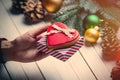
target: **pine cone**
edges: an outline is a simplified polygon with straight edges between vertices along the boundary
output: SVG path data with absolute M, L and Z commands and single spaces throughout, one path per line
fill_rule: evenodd
M 111 28 L 113 27 L 109 27 L 111 26 L 105 23 L 105 25 L 102 31 L 103 32 L 101 37 L 102 37 L 101 47 L 102 47 L 103 54 L 103 58 L 107 60 L 115 60 L 117 55 L 117 51 L 120 47 L 119 42 L 118 40 L 114 29 Z
M 116 67 L 113 67 L 111 74 L 112 80 L 120 80 L 120 66 Z
M 19 14 L 24 12 L 24 8 L 23 10 L 22 6 L 25 6 L 25 2 L 27 2 L 27 0 L 12 0 L 12 5 L 11 12 L 14 14 Z
M 32 23 L 36 23 L 40 21 L 40 20 L 44 18 L 44 14 L 45 12 L 43 8 L 42 3 L 38 0 L 32 1 L 34 0 L 28 0 L 25 7 L 24 6 L 25 12 L 24 13 L 25 19 L 27 22 L 31 24 Z

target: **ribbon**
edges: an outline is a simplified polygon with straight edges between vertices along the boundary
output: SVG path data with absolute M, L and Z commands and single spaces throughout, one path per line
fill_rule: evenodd
M 54 34 L 55 33 L 62 32 L 70 38 L 72 38 L 74 36 L 70 33 L 72 33 L 76 30 L 68 28 L 64 29 L 63 29 L 58 26 L 54 24 L 53 23 L 52 27 L 57 30 L 51 30 L 51 31 L 46 33 L 46 35 Z
M 61 28 L 58 26 L 54 24 L 52 25 L 53 27 L 54 28 L 58 31 L 62 32 L 69 37 L 72 38 L 74 36 L 70 33 L 72 33 L 76 30 L 72 29 L 68 29 L 70 28 L 65 29 Z

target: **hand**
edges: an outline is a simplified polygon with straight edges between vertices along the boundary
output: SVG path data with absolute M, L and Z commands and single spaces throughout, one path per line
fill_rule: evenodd
M 3 46 L 6 45 L 7 45 L 10 47 L 4 48 L 4 47 L 2 48 L 3 54 L 3 56 L 6 61 L 10 61 L 10 60 L 14 61 L 25 62 L 30 62 L 39 60 L 48 56 L 48 54 L 45 54 L 41 52 L 41 53 L 37 50 L 36 41 L 40 39 L 41 38 L 43 33 L 47 30 L 48 25 L 51 25 L 49 24 L 43 27 L 40 27 L 36 29 L 31 30 L 20 36 L 15 39 L 16 40 L 10 41 L 4 41 L 2 42 Z M 10 44 L 11 46 L 9 46 Z

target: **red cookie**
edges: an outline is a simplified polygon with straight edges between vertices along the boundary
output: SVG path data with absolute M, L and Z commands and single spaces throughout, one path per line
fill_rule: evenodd
M 47 37 L 47 44 L 48 48 L 53 49 L 59 49 L 69 47 L 73 45 L 77 42 L 80 37 L 80 35 L 78 31 L 74 29 L 75 30 L 71 32 L 70 31 L 68 35 L 65 33 L 66 31 L 69 31 L 71 29 L 67 29 L 69 28 L 64 24 L 60 22 L 58 22 L 54 23 L 54 24 L 49 26 L 47 32 L 50 33 L 52 34 L 49 34 Z M 52 31 L 56 31 L 57 32 L 53 33 L 50 32 L 54 32 Z M 64 30 L 65 30 L 65 32 L 61 31 Z M 58 28 L 55 28 L 56 27 Z

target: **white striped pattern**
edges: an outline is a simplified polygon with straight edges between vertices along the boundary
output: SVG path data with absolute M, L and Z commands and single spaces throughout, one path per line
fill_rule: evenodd
M 41 39 L 37 42 L 38 48 L 38 49 L 41 53 L 41 51 L 45 53 L 45 54 L 49 54 L 54 57 L 55 57 L 60 60 L 65 61 L 67 60 L 76 52 L 84 45 L 84 38 L 82 37 L 74 44 L 76 45 L 74 45 L 69 48 L 62 49 L 56 50 L 52 50 L 47 48 L 46 43 L 46 38 L 45 37 Z

